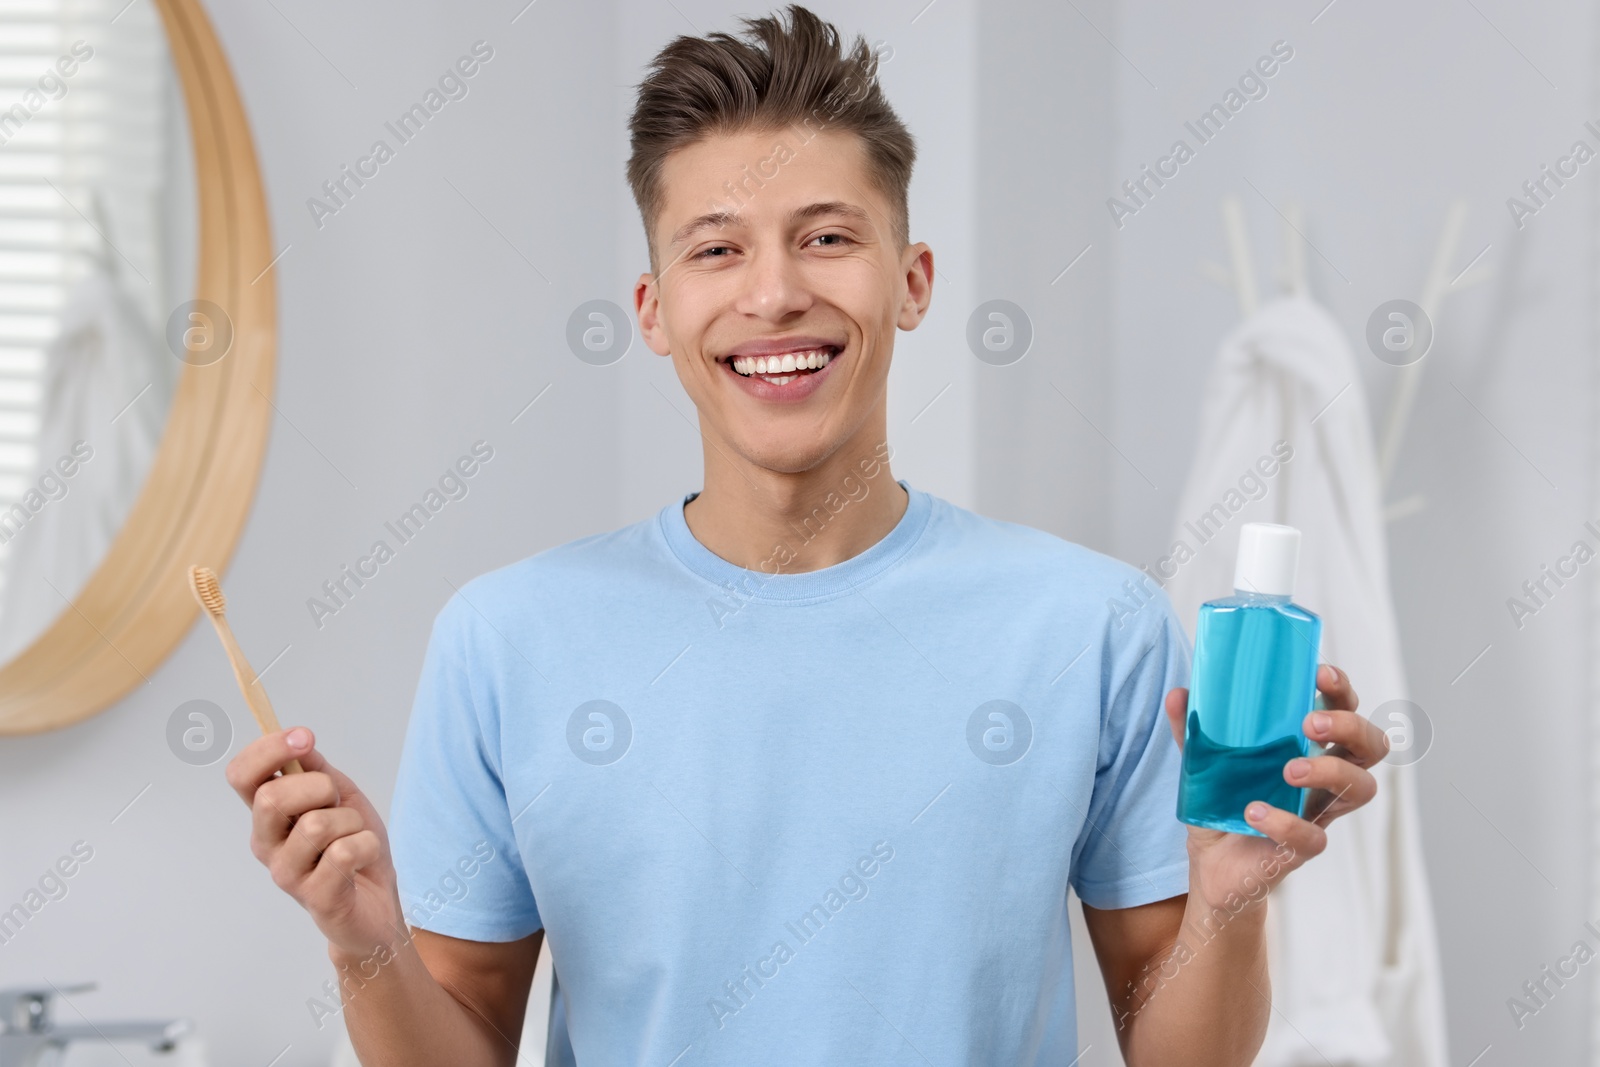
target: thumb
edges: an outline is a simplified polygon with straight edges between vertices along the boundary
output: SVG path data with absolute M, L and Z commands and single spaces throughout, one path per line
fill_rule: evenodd
M 1164 709 L 1175 741 L 1181 751 L 1184 740 L 1186 710 L 1189 690 L 1183 687 L 1177 687 L 1167 692 L 1164 703 Z

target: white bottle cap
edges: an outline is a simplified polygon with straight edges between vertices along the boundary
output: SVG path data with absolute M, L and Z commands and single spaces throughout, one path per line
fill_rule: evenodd
M 1285 525 L 1253 522 L 1241 526 L 1234 582 L 1235 589 L 1244 592 L 1272 595 L 1289 596 L 1294 592 L 1301 533 L 1297 528 Z

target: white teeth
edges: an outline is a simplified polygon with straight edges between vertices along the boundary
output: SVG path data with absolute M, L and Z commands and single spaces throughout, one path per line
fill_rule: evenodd
M 801 353 L 787 353 L 782 356 L 758 357 L 735 357 L 730 362 L 735 371 L 743 376 L 788 374 L 795 371 L 820 369 L 830 362 L 833 354 L 831 349 L 819 349 Z M 776 384 L 783 384 L 790 379 L 786 377 L 781 380 L 771 379 Z

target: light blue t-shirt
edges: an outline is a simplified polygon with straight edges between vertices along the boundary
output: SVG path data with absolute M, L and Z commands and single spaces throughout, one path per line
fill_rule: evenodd
M 1131 566 L 1035 529 L 985 518 L 900 482 L 910 496 L 904 516 L 880 542 L 840 564 L 812 572 L 765 574 L 725 562 L 693 538 L 678 500 L 650 520 L 560 546 L 472 580 L 445 605 L 435 622 L 404 748 L 389 826 L 405 916 L 412 925 L 463 939 L 506 942 L 545 928 L 565 1009 L 552 1025 L 550 1062 L 605 1067 L 728 1065 L 1063 1065 L 1078 1056 L 1067 887 L 1095 908 L 1126 908 L 1187 892 L 1186 829 L 1174 817 L 1180 756 L 1161 707 L 1166 690 L 1187 683 L 1190 648 L 1166 597 Z M 789 543 L 829 533 L 822 510 Z

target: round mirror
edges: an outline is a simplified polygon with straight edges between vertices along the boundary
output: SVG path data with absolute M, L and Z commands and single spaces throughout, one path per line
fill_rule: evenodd
M 274 295 L 270 239 L 253 148 L 226 62 L 197 0 L 33 0 L 0 8 L 0 265 L 0 732 L 29 732 L 63 726 L 94 713 L 145 680 L 186 631 L 196 612 L 182 576 L 191 562 L 221 568 L 231 553 L 254 490 L 271 413 Z

